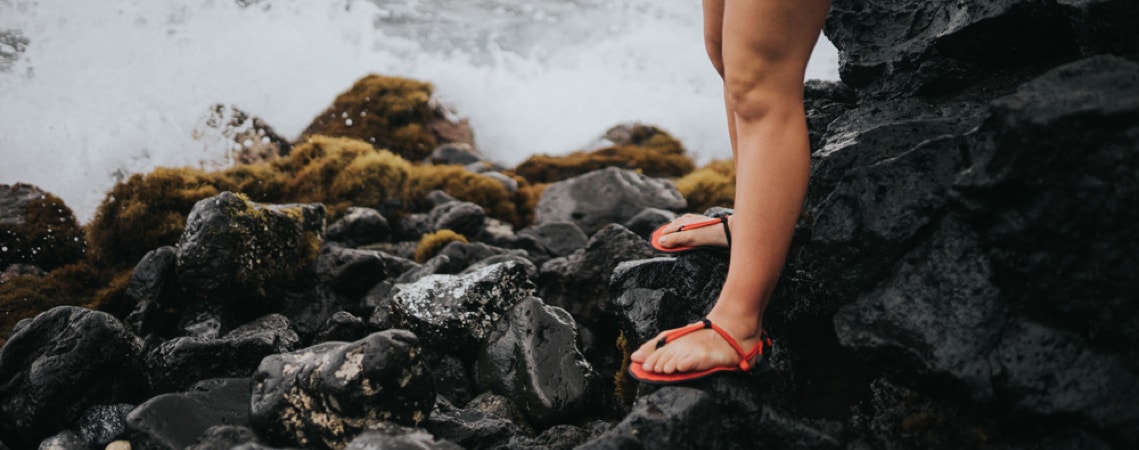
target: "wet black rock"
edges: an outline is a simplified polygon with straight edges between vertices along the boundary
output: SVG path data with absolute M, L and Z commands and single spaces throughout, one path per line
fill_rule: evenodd
M 438 397 L 453 404 L 466 404 L 476 392 L 474 383 L 467 364 L 464 358 L 444 353 L 427 354 Z
M 222 425 L 245 426 L 249 424 L 250 378 L 225 378 L 207 380 L 200 382 L 184 393 L 175 393 L 159 395 L 139 405 L 127 416 L 126 421 L 129 429 L 132 448 L 149 449 L 183 449 L 198 442 L 200 436 L 209 428 Z
M 671 181 L 647 177 L 636 172 L 610 167 L 551 184 L 545 190 L 537 205 L 535 223 L 540 224 L 552 222 L 575 222 L 588 236 L 593 234 L 608 224 L 625 222 L 646 207 L 676 210 L 686 207 L 686 201 Z
M 446 401 L 439 401 L 425 426 L 432 434 L 472 449 L 481 449 L 500 448 L 513 437 L 530 434 L 529 428 L 523 421 L 521 426 L 512 415 L 517 411 L 505 411 L 486 408 L 486 404 L 478 405 L 469 405 L 464 408 L 458 408 Z M 510 404 L 509 399 L 500 399 L 504 403 Z
M 625 339 L 637 346 L 662 331 L 682 326 L 702 319 L 714 303 L 718 295 L 727 271 L 727 257 L 713 252 L 696 252 L 676 257 L 661 257 L 631 261 L 620 264 L 613 272 L 609 293 L 614 299 L 611 304 L 617 312 Z
M 413 261 L 372 250 L 354 249 L 332 246 L 324 246 L 317 258 L 315 268 L 318 279 L 342 295 L 351 299 L 357 299 L 378 283 L 386 279 L 397 276 L 419 265 Z
M 647 241 L 621 226 L 613 224 L 596 233 L 585 248 L 565 257 L 550 260 L 541 267 L 538 296 L 548 304 L 560 307 L 570 312 L 577 321 L 593 328 L 612 328 L 610 319 L 613 317 L 609 303 L 608 290 L 609 281 L 614 269 L 622 262 L 654 257 L 655 253 Z
M 401 216 L 392 223 L 392 230 L 393 240 L 400 241 L 413 241 L 417 242 L 425 235 L 434 231 L 433 226 L 428 213 L 414 213 Z
M 137 335 L 145 336 L 162 331 L 169 325 L 162 323 L 162 300 L 169 297 L 169 290 L 176 282 L 177 249 L 171 246 L 164 246 L 147 253 L 134 268 L 125 294 L 137 304 L 125 321 Z
M 66 430 L 46 439 L 39 444 L 38 449 L 41 450 L 83 450 L 89 448 L 89 443 L 76 433 L 70 430 Z
M 585 247 L 588 243 L 588 236 L 575 224 L 571 222 L 549 222 L 531 226 L 519 231 L 518 235 L 534 237 L 552 256 L 567 256 L 577 250 Z
M 490 256 L 472 264 L 457 275 L 461 276 L 476 272 L 486 267 L 509 262 L 523 266 L 528 278 L 532 280 L 537 279 L 539 272 L 538 267 L 529 259 L 520 255 L 511 253 L 509 254 Z
M 76 307 L 61 306 L 40 314 L 12 335 L 0 351 L 0 440 L 17 448 L 33 447 L 45 438 L 73 424 L 88 407 L 98 404 L 133 403 L 144 398 L 148 391 L 140 341 L 119 320 L 108 314 Z
M 391 310 L 393 323 L 422 336 L 425 346 L 446 349 L 443 353 L 465 354 L 467 350 L 472 349 L 493 331 L 494 325 L 514 304 L 528 297 L 533 291 L 533 285 L 527 276 L 524 265 L 506 261 L 462 276 L 448 275 L 433 275 L 425 277 L 414 283 L 397 285 L 393 291 Z
M 522 257 L 528 257 L 528 253 L 521 250 L 515 250 L 498 247 L 479 242 L 468 243 L 464 242 L 450 242 L 438 254 L 448 258 L 446 265 L 440 265 L 440 273 L 447 273 L 454 274 L 462 271 L 475 263 L 494 256 L 507 255 L 514 255 Z
M 236 425 L 216 425 L 207 429 L 200 434 L 197 441 L 194 445 L 187 447 L 187 450 L 230 450 L 244 444 L 257 444 L 258 442 L 256 435 L 248 426 Z
M 383 423 L 361 433 L 348 444 L 345 450 L 461 450 L 465 448 L 450 441 L 437 437 L 422 429 L 402 426 L 390 423 Z
M 532 297 L 523 300 L 514 306 L 498 324 L 497 329 L 488 336 L 476 359 L 474 373 L 478 386 L 515 400 L 531 424 L 541 426 L 568 422 L 597 405 L 597 375 L 578 349 L 576 327 L 572 317 L 563 309 L 545 305 L 540 299 Z
M 313 338 L 313 343 L 317 343 L 331 341 L 342 341 L 349 342 L 358 340 L 363 338 L 372 332 L 372 327 L 367 324 L 364 320 L 345 311 L 341 311 L 332 315 L 320 330 Z
M 430 413 L 435 400 L 435 392 L 428 366 L 415 336 L 404 330 L 390 330 L 372 334 L 361 340 L 349 343 L 330 342 L 316 345 L 296 352 L 266 357 L 254 376 L 250 412 L 254 428 L 267 442 L 277 445 L 292 445 L 314 448 L 343 448 L 357 434 L 373 425 L 386 421 L 408 424 L 423 422 Z
M 537 436 L 532 437 L 526 436 L 515 436 L 506 444 L 506 448 L 521 450 L 568 450 L 576 448 L 588 441 L 597 437 L 608 429 L 608 424 L 601 422 L 592 422 L 583 427 L 568 425 L 559 425 L 548 428 Z
M 266 312 L 274 297 L 279 296 L 317 256 L 324 230 L 325 211 L 323 205 L 265 205 L 252 203 L 242 196 L 224 192 L 216 196 L 199 201 L 191 211 L 178 246 L 178 277 L 181 285 L 192 289 L 200 295 L 213 299 L 227 299 L 255 312 Z
M 674 220 L 678 216 L 674 212 L 657 208 L 646 208 L 622 224 L 637 235 L 648 239 L 654 230 Z
M 828 133 L 829 125 L 837 118 L 857 106 L 857 93 L 840 81 L 806 80 L 804 88 L 804 103 L 810 142 L 810 148 L 814 151 L 821 149 L 824 139 Z
M 167 392 L 184 389 L 196 382 L 210 378 L 249 377 L 257 368 L 263 358 L 273 354 L 288 352 L 295 349 L 300 340 L 297 334 L 290 328 L 288 319 L 278 314 L 272 314 L 256 320 L 231 331 L 220 338 L 186 337 L 175 338 L 164 342 L 149 352 L 147 362 L 156 392 Z
M 134 409 L 135 405 L 125 404 L 116 404 L 114 405 L 94 405 L 86 410 L 80 417 L 76 423 L 79 434 L 90 446 L 101 448 L 116 440 L 125 439 L 126 425 L 126 417 Z
M 387 220 L 375 209 L 360 207 L 350 207 L 340 219 L 328 226 L 325 237 L 327 241 L 337 242 L 347 247 L 357 247 L 383 241 L 389 238 L 391 230 Z
M 449 229 L 463 236 L 474 237 L 482 233 L 486 216 L 484 209 L 475 203 L 458 201 L 453 201 L 434 207 L 431 211 L 428 219 L 433 230 Z

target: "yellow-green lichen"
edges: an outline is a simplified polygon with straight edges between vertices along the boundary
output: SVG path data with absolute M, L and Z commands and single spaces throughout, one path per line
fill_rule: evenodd
M 732 207 L 734 203 L 735 187 L 735 172 L 734 167 L 730 161 L 713 161 L 707 165 L 682 177 L 676 181 L 677 190 L 687 199 L 689 211 L 701 212 L 711 207 L 717 206 L 724 207 Z
M 444 229 L 436 232 L 424 235 L 421 239 L 415 253 L 415 260 L 420 263 L 423 263 L 436 255 L 448 244 L 452 242 L 468 242 L 465 237 L 448 229 Z

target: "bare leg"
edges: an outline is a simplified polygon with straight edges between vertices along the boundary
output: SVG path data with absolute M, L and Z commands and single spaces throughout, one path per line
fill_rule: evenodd
M 829 8 L 829 0 L 724 0 L 723 51 L 727 107 L 733 114 L 737 134 L 737 180 L 732 249 L 729 272 L 720 296 L 708 317 L 727 331 L 746 349 L 758 343 L 762 330 L 763 315 L 782 268 L 806 190 L 809 173 L 809 145 L 802 102 L 803 81 L 806 65 Z M 683 337 L 655 351 L 655 338 L 636 351 L 631 358 L 650 372 L 667 373 L 695 371 L 738 361 L 738 357 L 729 345 L 712 330 L 702 330 Z

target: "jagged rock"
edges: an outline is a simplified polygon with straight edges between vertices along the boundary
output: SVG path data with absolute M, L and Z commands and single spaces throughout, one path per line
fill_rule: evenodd
M 344 450 L 461 450 L 465 448 L 447 440 L 438 438 L 422 429 L 411 428 L 389 423 L 384 423 L 374 428 L 365 431 L 353 439 Z
M 428 366 L 414 334 L 401 330 L 389 330 L 372 334 L 361 340 L 350 343 L 330 342 L 316 345 L 296 352 L 266 357 L 254 376 L 250 413 L 255 430 L 271 444 L 319 448 L 342 448 L 357 434 L 370 426 L 386 421 L 408 424 L 424 422 L 435 400 L 435 392 Z
M 178 278 L 181 285 L 192 289 L 201 295 L 212 298 L 231 299 L 254 311 L 265 312 L 266 305 L 294 281 L 302 270 L 306 269 L 318 253 L 323 232 L 325 211 L 323 205 L 268 205 L 254 204 L 243 197 L 228 192 L 199 201 L 191 211 L 178 246 Z
M 147 394 L 141 342 L 117 319 L 108 314 L 77 307 L 61 306 L 40 314 L 12 335 L 0 351 L 0 440 L 17 448 L 32 447 L 45 438 L 74 423 L 87 408 L 96 404 L 133 403 Z
M 525 450 L 571 450 L 603 433 L 608 426 L 603 422 L 591 422 L 586 428 L 570 425 L 559 425 L 551 427 L 534 437 L 522 436 L 515 436 L 505 446 L 512 449 Z
M 678 216 L 674 212 L 657 208 L 645 208 L 621 225 L 638 235 L 648 238 L 657 228 L 674 220 Z
M 464 360 L 456 356 L 447 354 L 433 354 L 428 356 L 430 366 L 438 396 L 454 404 L 464 404 L 469 401 L 475 391 L 472 379 Z
M 1122 18 L 1133 18 L 1139 16 L 1139 5 L 1126 0 L 1058 0 L 1057 5 L 1070 23 L 1082 55 L 1110 54 L 1128 57 L 1134 61 L 1139 54 L 1139 32 Z
M 430 275 L 414 283 L 397 285 L 393 290 L 392 317 L 394 323 L 419 335 L 428 347 L 446 348 L 448 353 L 462 352 L 473 347 L 489 335 L 497 321 L 514 305 L 532 293 L 533 285 L 527 276 L 524 266 L 514 262 L 504 262 L 462 276 L 440 275 Z
M 155 389 L 160 392 L 168 392 L 183 389 L 198 381 L 210 378 L 241 377 L 250 377 L 265 356 L 292 351 L 301 339 L 289 326 L 289 320 L 278 314 L 272 314 L 237 328 L 219 338 L 181 337 L 164 342 L 149 352 L 147 360 Z
M 496 247 L 479 242 L 467 243 L 458 241 L 449 243 L 438 254 L 448 257 L 447 264 L 439 267 L 442 273 L 458 273 L 478 262 L 494 256 L 507 255 L 515 255 L 526 258 L 528 254 L 521 250 L 514 250 Z
M 329 287 L 323 284 L 312 283 L 307 290 L 287 292 L 281 301 L 280 313 L 289 319 L 291 327 L 301 336 L 302 341 L 306 342 L 324 327 L 333 315 L 345 309 L 344 300 Z
M 126 404 L 116 404 L 114 405 L 94 405 L 86 410 L 80 417 L 76 424 L 78 428 L 79 434 L 88 445 L 95 447 L 102 448 L 116 440 L 125 438 L 126 426 L 126 417 L 134 409 L 134 405 Z
M 333 341 L 340 341 L 349 342 L 358 340 L 367 336 L 372 330 L 370 326 L 360 318 L 344 311 L 343 310 L 332 315 L 313 339 L 314 343 Z
M 430 219 L 430 215 L 426 213 L 415 213 L 401 216 L 394 222 L 392 232 L 394 241 L 413 241 L 417 242 L 425 235 L 433 232 L 433 225 Z M 412 254 L 415 253 L 413 248 Z
M 545 425 L 569 420 L 596 405 L 597 375 L 577 347 L 576 326 L 571 316 L 561 308 L 547 306 L 538 298 L 530 297 L 517 303 L 499 323 L 497 329 L 488 336 L 476 359 L 474 373 L 478 387 L 515 399 L 531 423 Z
M 38 449 L 41 450 L 84 450 L 90 447 L 87 441 L 72 430 L 66 430 L 46 439 L 39 444 Z
M 380 242 L 388 238 L 391 233 L 391 229 L 386 218 L 375 209 L 360 207 L 349 207 L 340 219 L 328 226 L 325 238 L 329 241 L 342 243 L 345 247 L 356 247 Z
M 185 393 L 163 394 L 146 401 L 131 411 L 126 420 L 130 432 L 132 448 L 151 449 L 183 449 L 198 442 L 199 437 L 209 428 L 221 425 L 245 426 L 249 424 L 250 378 L 221 378 L 202 381 Z
M 539 273 L 538 267 L 530 260 L 516 254 L 504 254 L 488 257 L 472 264 L 458 274 L 460 276 L 469 274 L 480 270 L 487 267 L 507 262 L 510 262 L 522 265 L 529 279 L 536 279 Z
M 19 183 L 14 185 L 0 184 L 0 272 L 13 264 L 29 264 L 48 270 L 79 261 L 87 251 L 84 233 L 70 209 L 61 199 L 35 186 Z
M 671 181 L 646 177 L 635 172 L 611 167 L 595 171 L 549 185 L 542 194 L 536 209 L 536 224 L 555 222 L 574 222 L 589 236 L 611 223 L 623 223 L 646 207 L 676 210 L 684 208 L 687 203 Z
M 576 320 L 592 328 L 613 328 L 611 321 L 613 314 L 609 305 L 608 286 L 613 271 L 621 262 L 654 257 L 655 253 L 647 241 L 621 226 L 613 224 L 596 233 L 585 248 L 565 257 L 552 259 L 541 267 L 538 285 L 540 286 L 538 296 L 551 305 L 563 308 L 570 312 Z
M 465 408 L 457 408 L 444 400 L 437 402 L 436 407 L 425 426 L 432 434 L 472 449 L 480 449 L 499 448 L 514 436 L 527 434 L 527 430 L 511 419 L 509 411 L 505 414 L 500 411 L 488 410 L 477 405 L 470 405 Z
M 339 293 L 351 298 L 358 298 L 378 283 L 388 278 L 397 276 L 419 265 L 414 262 L 406 259 L 384 254 L 373 250 L 352 249 L 333 246 L 325 246 L 317 258 L 315 269 L 318 279 Z
M 486 216 L 484 209 L 475 203 L 456 201 L 439 205 L 433 208 L 429 214 L 429 221 L 433 230 L 449 229 L 464 236 L 474 237 L 482 233 Z
M 126 323 L 140 336 L 144 336 L 162 331 L 163 325 L 158 323 L 162 315 L 160 302 L 167 293 L 167 287 L 176 282 L 177 249 L 171 246 L 164 246 L 147 253 L 134 268 L 125 294 L 137 303 L 135 308 L 126 319 Z
M 216 425 L 207 429 L 200 434 L 197 441 L 194 445 L 187 447 L 187 450 L 230 450 L 244 444 L 257 444 L 258 440 L 252 429 L 241 425 Z
M 588 244 L 589 238 L 577 225 L 571 222 L 549 222 L 528 227 L 518 232 L 519 235 L 534 237 L 552 256 L 566 256 L 571 254 L 575 251 L 583 248 Z
M 996 78 L 1001 74 L 1014 74 L 1035 70 L 1078 57 L 1078 46 L 1071 25 L 1057 4 L 1022 0 L 1002 0 L 979 3 L 967 2 L 944 3 L 934 2 L 919 3 L 894 0 L 882 2 L 836 2 L 831 9 L 826 28 L 827 34 L 840 52 L 840 75 L 844 82 L 865 92 L 872 92 L 880 96 L 946 93 L 982 77 Z
M 830 123 L 857 105 L 857 93 L 839 81 L 806 80 L 804 88 L 804 107 L 807 120 L 810 143 L 810 148 L 814 151 L 822 149 L 822 144 L 827 133 Z

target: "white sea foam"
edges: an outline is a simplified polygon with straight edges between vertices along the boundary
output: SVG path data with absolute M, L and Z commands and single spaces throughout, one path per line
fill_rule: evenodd
M 107 0 L 0 0 L 0 31 L 10 38 L 0 41 L 0 183 L 29 182 L 62 196 L 85 222 L 116 179 L 162 166 L 220 167 L 227 163 L 230 143 L 201 129 L 213 103 L 230 104 L 260 117 L 287 137 L 294 137 L 339 93 L 368 72 L 405 76 L 434 82 L 438 98 L 472 121 L 479 148 L 492 159 L 511 166 L 533 153 L 565 153 L 585 146 L 615 123 L 637 121 L 658 125 L 680 138 L 701 161 L 729 155 L 718 81 L 703 52 L 699 2 L 686 0 L 326 0 Z M 808 72 L 808 78 L 836 79 L 837 55 L 824 40 Z

